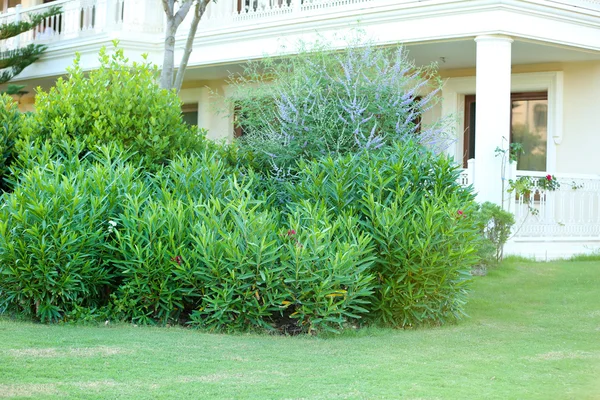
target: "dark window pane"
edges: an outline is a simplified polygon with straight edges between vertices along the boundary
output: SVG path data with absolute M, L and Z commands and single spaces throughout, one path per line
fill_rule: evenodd
M 191 126 L 194 125 L 198 125 L 198 112 L 197 110 L 195 111 L 187 111 L 182 113 L 182 118 L 184 122 Z

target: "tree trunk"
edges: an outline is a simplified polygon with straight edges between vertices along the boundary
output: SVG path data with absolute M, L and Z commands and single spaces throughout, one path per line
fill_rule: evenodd
M 162 69 L 160 79 L 160 86 L 165 89 L 170 89 L 173 87 L 175 42 L 176 27 L 174 27 L 172 19 L 167 18 L 167 22 L 166 33 L 164 45 L 164 53 Z
M 169 90 L 174 88 L 174 70 L 175 42 L 176 44 L 175 36 L 178 28 L 185 18 L 189 11 L 194 0 L 183 0 L 181 6 L 178 11 L 174 14 L 174 6 L 175 0 L 162 0 L 163 6 L 167 19 L 167 24 L 165 34 L 164 51 L 163 64 L 160 79 L 160 86 L 165 89 Z
M 190 56 L 193 50 L 193 44 L 197 30 L 198 25 L 200 20 L 203 15 L 210 0 L 199 0 L 196 4 L 194 15 L 186 43 L 184 51 L 175 80 L 174 87 L 178 93 L 181 89 L 186 68 L 189 61 Z

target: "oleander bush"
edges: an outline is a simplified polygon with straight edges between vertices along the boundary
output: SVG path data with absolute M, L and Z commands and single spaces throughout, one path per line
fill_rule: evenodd
M 4 94 L 0 94 L 0 193 L 4 191 L 10 190 L 11 186 L 12 175 L 10 168 L 16 157 L 15 148 L 15 143 L 21 133 L 24 116 L 19 112 L 17 103 L 8 95 Z
M 261 175 L 223 160 L 230 150 L 206 150 L 193 156 L 181 156 L 152 174 L 128 162 L 130 155 L 117 145 L 82 154 L 85 144 L 70 141 L 58 146 L 47 144 L 27 150 L 28 160 L 13 193 L 3 194 L 0 229 L 0 308 L 32 316 L 42 321 L 88 320 L 94 316 L 148 324 L 187 323 L 210 330 L 237 331 L 252 329 L 278 330 L 286 333 L 334 331 L 361 324 L 365 319 L 397 327 L 437 324 L 461 318 L 470 268 L 476 261 L 474 245 L 478 231 L 470 215 L 476 209 L 470 192 L 456 184 L 457 171 L 452 162 L 411 141 L 383 150 L 301 163 L 296 181 L 281 184 L 289 199 L 285 206 L 273 200 L 271 194 L 262 192 Z
M 407 327 L 433 323 L 441 323 L 461 317 L 471 268 L 478 260 L 475 245 L 479 237 L 473 214 L 477 208 L 470 190 L 463 188 L 457 183 L 458 171 L 454 163 L 448 158 L 436 155 L 416 142 L 408 141 L 383 151 L 341 156 L 317 161 L 300 163 L 297 181 L 287 185 L 289 194 L 294 202 L 318 199 L 334 214 L 349 213 L 359 219 L 362 231 L 371 238 L 375 248 L 375 259 L 369 271 L 378 277 L 377 288 L 369 313 L 375 320 L 394 326 Z
M 123 161 L 127 158 L 118 147 L 105 147 L 81 159 L 77 157 L 58 158 L 48 161 L 49 154 L 56 154 L 56 147 L 63 147 L 68 155 L 72 149 L 68 146 L 51 145 L 27 153 L 33 157 L 38 157 L 39 164 L 23 171 L 12 193 L 4 193 L 1 198 L 0 221 L 0 308 L 30 316 L 45 322 L 61 320 L 76 307 L 98 307 L 105 300 L 107 288 L 111 285 L 115 272 L 109 262 L 109 252 L 106 245 L 110 238 L 110 221 L 117 216 L 124 194 L 132 195 L 138 186 L 138 170 Z
M 369 269 L 375 260 L 370 237 L 361 231 L 356 217 L 346 213 L 336 214 L 331 212 L 323 204 L 312 201 L 304 201 L 290 207 L 287 224 L 288 229 L 282 236 L 284 240 L 281 274 L 287 288 L 287 294 L 285 302 L 285 313 L 297 326 L 308 332 L 323 330 L 336 331 L 348 323 L 358 324 L 368 313 L 375 286 L 374 276 Z
M 255 174 L 229 175 L 219 158 L 195 158 L 179 158 L 157 176 L 155 194 L 140 193 L 138 197 L 128 198 L 122 214 L 116 221 L 116 239 L 113 246 L 114 262 L 121 280 L 110 306 L 114 316 L 139 323 L 169 323 L 186 322 L 209 330 L 238 331 L 249 329 L 279 330 L 292 333 L 339 329 L 345 324 L 361 318 L 368 311 L 364 307 L 372 293 L 371 277 L 365 270 L 371 262 L 370 241 L 365 235 L 355 236 L 356 220 L 335 219 L 323 209 L 315 210 L 307 205 L 297 206 L 285 224 L 276 208 L 265 207 L 264 198 L 257 197 L 252 190 Z

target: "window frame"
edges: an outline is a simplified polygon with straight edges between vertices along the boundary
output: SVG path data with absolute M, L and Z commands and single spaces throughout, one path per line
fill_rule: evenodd
M 473 157 L 471 157 L 471 134 L 471 122 L 472 116 L 471 112 L 473 103 L 476 103 L 476 94 L 468 94 L 464 97 L 463 146 L 463 155 L 462 160 L 463 168 L 467 168 L 468 159 L 474 158 L 474 148 L 473 151 Z M 510 100 L 511 106 L 510 131 L 508 134 L 510 143 L 513 143 L 512 120 L 512 103 L 515 101 L 542 100 L 548 101 L 548 90 L 544 91 L 512 92 Z M 546 159 L 548 156 L 548 144 L 549 138 L 547 133 Z M 549 116 L 547 117 L 546 123 L 548 124 Z M 546 161 L 546 169 L 547 171 L 548 161 Z
M 511 75 L 511 92 L 525 92 L 548 91 L 548 123 L 547 172 L 552 173 L 556 172 L 557 162 L 557 147 L 563 142 L 564 80 L 564 73 L 560 71 L 551 71 L 547 72 L 517 73 Z M 455 133 L 455 145 L 448 148 L 446 152 L 450 157 L 454 157 L 457 163 L 461 163 L 463 158 L 463 140 L 464 124 L 463 113 L 465 96 L 475 92 L 476 84 L 476 76 L 446 78 L 442 90 L 441 116 L 452 118 L 453 122 L 451 127 Z M 518 171 L 522 173 L 537 173 L 534 171 Z

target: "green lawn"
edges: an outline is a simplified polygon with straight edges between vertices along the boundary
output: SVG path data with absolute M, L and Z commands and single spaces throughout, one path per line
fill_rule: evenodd
M 129 326 L 51 326 L 0 320 L 0 397 L 45 398 L 129 398 L 136 399 L 183 398 L 187 399 L 232 398 L 274 399 L 283 398 L 330 399 L 342 398 L 473 399 L 600 399 L 600 261 L 538 263 L 512 261 L 476 280 L 468 310 L 471 318 L 459 324 L 442 328 L 407 331 L 369 329 L 328 338 L 243 335 L 239 336 L 206 334 L 178 328 L 145 328 Z

